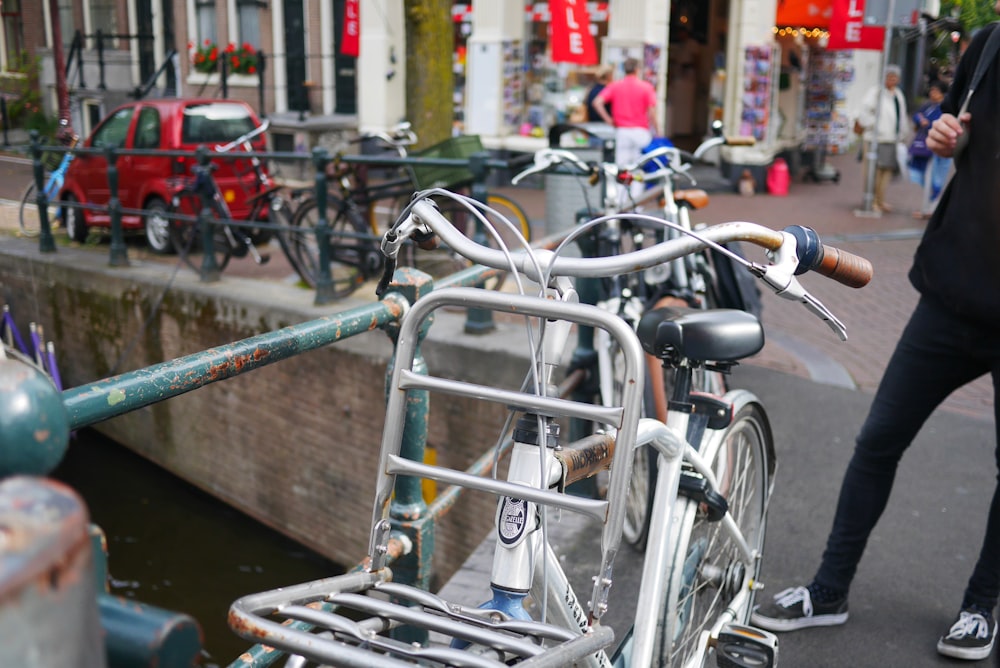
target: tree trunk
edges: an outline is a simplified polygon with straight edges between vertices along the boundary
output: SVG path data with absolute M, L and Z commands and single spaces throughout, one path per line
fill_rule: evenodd
M 427 147 L 451 137 L 454 112 L 453 107 L 453 75 L 452 64 L 454 48 L 454 26 L 451 16 L 452 0 L 405 0 L 406 36 L 406 74 L 407 116 L 419 138 L 418 148 Z

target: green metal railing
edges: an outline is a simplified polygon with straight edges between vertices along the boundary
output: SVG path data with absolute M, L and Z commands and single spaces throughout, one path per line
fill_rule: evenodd
M 109 266 L 129 266 L 122 224 L 122 215 L 144 216 L 147 211 L 122 207 L 119 195 L 118 159 L 127 156 L 193 158 L 203 167 L 213 160 L 248 160 L 254 158 L 287 162 L 310 161 L 314 169 L 314 180 L 309 197 L 315 198 L 320 218 L 314 231 L 320 255 L 317 270 L 315 304 L 320 305 L 333 302 L 333 281 L 330 271 L 329 256 L 330 222 L 326 218 L 328 195 L 327 166 L 335 159 L 338 163 L 384 167 L 411 168 L 415 166 L 465 168 L 472 174 L 471 194 L 484 203 L 487 197 L 486 181 L 493 170 L 508 169 L 523 162 L 492 159 L 487 152 L 476 153 L 469 158 L 387 157 L 339 155 L 333 156 L 323 147 L 314 148 L 311 154 L 291 152 L 214 152 L 203 146 L 194 151 L 175 151 L 143 149 L 64 147 L 44 145 L 37 131 L 32 131 L 30 150 L 33 160 L 40 228 L 39 251 L 45 253 L 57 252 L 48 209 L 51 204 L 80 210 L 108 212 L 111 237 Z M 109 190 L 108 205 L 101 205 L 56 199 L 50 201 L 45 192 L 45 155 L 65 153 L 80 155 L 99 155 L 106 158 Z M 214 260 L 213 235 L 209 231 L 209 225 L 231 225 L 261 228 L 280 234 L 288 233 L 294 228 L 277 222 L 245 221 L 204 216 L 204 209 L 198 216 L 204 261 L 200 269 L 201 280 L 207 283 L 219 279 L 220 271 Z M 189 220 L 188 216 L 161 214 L 170 219 Z M 376 245 L 379 241 L 372 236 L 369 240 Z M 486 331 L 493 327 L 486 322 Z
M 23 362 L 0 358 L 0 380 L 16 377 L 11 391 L 0 394 L 0 413 L 15 414 L 14 405 L 20 406 L 21 422 L 4 425 L 5 449 L 37 448 L 39 427 L 43 424 L 51 428 L 51 438 L 64 453 L 71 432 L 191 391 L 381 327 L 393 338 L 399 321 L 408 305 L 434 288 L 432 278 L 416 270 L 405 268 L 397 270 L 389 291 L 380 302 L 276 330 L 158 364 L 58 392 L 53 385 L 37 382 L 42 372 L 23 374 Z M 394 539 L 391 557 L 396 581 L 429 588 L 436 522 L 455 504 L 461 488 L 448 488 L 429 505 L 424 503 L 418 480 L 399 476 L 390 512 Z M 196 634 L 171 632 L 168 627 L 178 625 L 175 614 L 144 606 L 119 606 L 104 600 L 99 605 L 109 660 L 116 666 L 152 665 L 149 661 L 167 651 L 182 654 Z M 401 456 L 423 462 L 427 433 L 428 400 L 426 391 L 414 392 L 406 419 Z M 282 654 L 260 644 L 243 653 L 231 667 L 269 666 Z M 495 271 L 474 266 L 448 278 L 446 285 L 475 285 Z M 475 462 L 467 472 L 482 475 L 490 471 L 495 459 L 491 451 Z M 413 368 L 427 368 L 418 349 Z M 45 464 L 54 467 L 60 457 L 58 453 Z M 47 471 L 32 470 L 27 473 L 43 476 Z M 23 411 L 23 402 L 28 400 L 31 410 Z M 105 567 L 98 554 L 98 571 Z M 140 663 L 135 662 L 137 653 L 143 656 Z

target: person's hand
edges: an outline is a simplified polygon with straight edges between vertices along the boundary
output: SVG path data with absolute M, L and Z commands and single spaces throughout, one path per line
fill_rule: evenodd
M 957 118 L 951 114 L 942 114 L 932 125 L 927 138 L 927 145 L 930 150 L 941 157 L 949 158 L 953 156 L 958 136 L 964 133 L 963 122 L 968 123 L 972 116 L 968 111 Z

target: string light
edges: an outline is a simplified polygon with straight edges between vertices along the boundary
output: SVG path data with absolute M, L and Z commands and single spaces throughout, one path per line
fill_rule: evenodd
M 784 27 L 774 26 L 772 30 L 779 37 L 791 37 L 795 38 L 800 36 L 807 39 L 825 39 L 829 37 L 829 31 L 819 28 L 806 28 Z

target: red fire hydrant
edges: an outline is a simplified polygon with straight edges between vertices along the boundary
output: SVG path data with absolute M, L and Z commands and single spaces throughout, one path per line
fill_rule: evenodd
M 788 196 L 790 181 L 790 174 L 787 162 L 781 157 L 775 159 L 768 171 L 767 178 L 767 184 L 768 190 L 772 195 L 779 196 Z

